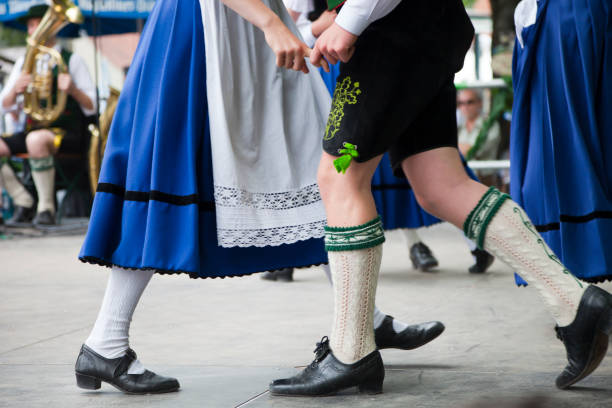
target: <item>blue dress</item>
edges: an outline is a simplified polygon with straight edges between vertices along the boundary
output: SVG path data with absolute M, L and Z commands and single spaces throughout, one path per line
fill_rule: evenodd
M 210 136 L 208 122 L 208 105 L 216 102 L 207 100 L 204 32 L 199 0 L 165 0 L 156 2 L 147 22 L 127 77 L 112 125 L 103 163 L 89 227 L 79 258 L 85 262 L 131 269 L 151 269 L 161 273 L 185 273 L 195 278 L 239 276 L 261 271 L 292 267 L 302 267 L 328 262 L 322 239 L 310 239 L 280 246 L 223 248 L 217 245 Z
M 536 23 L 522 30 L 524 49 L 517 44 L 514 57 L 513 76 L 515 93 L 511 142 L 511 195 L 525 210 L 544 239 L 573 274 L 582 279 L 593 282 L 612 279 L 612 2 L 608 0 L 539 0 Z M 517 284 L 526 283 L 517 276 Z
M 415 229 L 433 225 L 443 222 L 427 212 L 419 205 L 407 179 L 398 177 L 393 174 L 389 154 L 384 154 L 372 179 L 372 189 L 377 209 L 382 219 L 385 230 L 402 229 Z M 329 74 L 320 68 L 320 72 L 329 91 L 333 94 L 339 72 L 340 63 L 330 66 Z M 468 167 L 462 157 L 468 175 L 474 180 L 478 180 L 472 170 Z

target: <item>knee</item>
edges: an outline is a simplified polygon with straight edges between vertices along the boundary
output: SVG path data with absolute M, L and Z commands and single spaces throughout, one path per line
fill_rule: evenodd
M 338 200 L 342 201 L 347 198 L 360 196 L 363 193 L 371 190 L 371 182 L 369 178 L 361 176 L 360 172 L 353 172 L 349 171 L 345 174 L 338 173 L 335 169 L 332 163 L 328 163 L 322 162 L 318 169 L 317 180 L 322 200 L 325 202 L 337 201 Z
M 440 185 L 436 188 L 432 186 L 413 186 L 414 193 L 418 203 L 424 210 L 431 214 L 439 216 L 439 208 L 444 199 L 451 196 L 446 194 L 444 190 Z
M 4 141 L 0 139 L 0 157 L 7 157 L 11 156 L 11 153 L 7 145 Z
M 29 133 L 26 138 L 26 144 L 29 154 L 31 158 L 41 158 L 46 157 L 52 154 L 53 137 L 52 133 L 46 130 L 38 130 Z

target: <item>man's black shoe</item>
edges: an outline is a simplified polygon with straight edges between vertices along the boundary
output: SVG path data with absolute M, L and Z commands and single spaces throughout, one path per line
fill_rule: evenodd
M 575 319 L 570 325 L 563 327 L 556 326 L 557 337 L 564 343 L 567 353 L 568 364 L 556 380 L 557 388 L 566 389 L 587 376 L 595 370 L 606 355 L 609 336 L 612 332 L 612 295 L 601 288 L 592 285 L 587 288 L 581 299 Z
M 291 378 L 276 380 L 271 383 L 269 388 L 272 395 L 296 396 L 320 396 L 331 395 L 344 389 L 357 386 L 361 393 L 374 394 L 381 393 L 385 374 L 382 360 L 379 351 L 374 351 L 354 364 L 345 364 L 337 360 L 329 347 L 329 339 L 325 336 L 315 349 L 316 359 L 299 374 Z
M 20 206 L 15 206 L 14 209 L 13 214 L 11 218 L 7 220 L 5 224 L 9 227 L 17 227 L 29 225 L 32 220 L 34 213 L 34 207 L 27 208 Z
M 413 245 L 410 249 L 410 258 L 412 262 L 414 269 L 417 269 L 426 272 L 433 268 L 438 266 L 438 261 L 433 255 L 430 249 L 426 245 L 420 242 Z
M 383 349 L 392 348 L 406 350 L 411 350 L 423 346 L 436 338 L 444 331 L 445 327 L 441 322 L 428 322 L 409 326 L 397 334 L 393 327 L 393 317 L 387 315 L 379 327 L 374 330 L 376 346 L 379 350 Z
M 172 392 L 178 390 L 180 386 L 179 382 L 173 378 L 160 376 L 148 370 L 141 374 L 128 374 L 127 371 L 132 362 L 136 360 L 136 355 L 133 350 L 129 349 L 123 357 L 112 359 L 107 359 L 101 356 L 84 344 L 80 351 L 75 367 L 76 378 L 78 387 L 93 390 L 100 389 L 102 381 L 107 382 L 123 392 L 130 394 L 152 394 Z
M 32 222 L 34 226 L 46 226 L 55 225 L 55 219 L 53 214 L 48 210 L 46 210 L 39 213 L 37 213 Z
M 293 281 L 293 268 L 286 268 L 275 271 L 271 271 L 265 272 L 261 274 L 261 279 L 273 281 L 282 281 L 289 282 Z
M 469 267 L 469 272 L 474 274 L 478 274 L 485 273 L 487 269 L 491 266 L 495 258 L 491 254 L 484 250 L 479 249 L 475 249 L 475 250 L 471 252 L 475 259 L 475 264 Z

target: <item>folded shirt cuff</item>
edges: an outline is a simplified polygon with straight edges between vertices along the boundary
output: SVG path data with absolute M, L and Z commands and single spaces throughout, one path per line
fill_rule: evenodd
M 345 30 L 357 36 L 361 35 L 362 32 L 369 26 L 370 22 L 367 18 L 354 13 L 346 4 L 340 11 L 338 15 L 335 20 L 335 23 Z

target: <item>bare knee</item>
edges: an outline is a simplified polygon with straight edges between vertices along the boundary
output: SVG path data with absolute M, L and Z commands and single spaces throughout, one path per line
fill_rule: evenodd
M 364 168 L 360 168 L 360 165 L 352 165 L 345 174 L 338 173 L 333 165 L 333 157 L 328 155 L 322 159 L 317 172 L 317 180 L 323 202 L 343 201 L 348 198 L 360 195 L 371 190 L 371 174 L 369 174 L 369 169 Z
M 26 144 L 29 156 L 32 158 L 41 158 L 46 157 L 53 154 L 53 150 L 54 136 L 52 132 L 45 129 L 41 129 L 29 133 L 26 138 Z
M 0 141 L 0 157 L 7 157 L 11 156 L 11 154 L 10 149 L 9 149 L 7 144 L 1 138 Z

